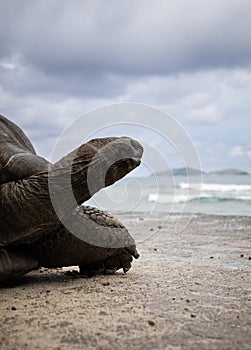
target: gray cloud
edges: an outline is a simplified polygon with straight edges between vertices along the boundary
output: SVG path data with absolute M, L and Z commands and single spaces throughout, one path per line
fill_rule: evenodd
M 129 75 L 169 74 L 173 72 L 225 66 L 237 66 L 250 63 L 251 46 L 248 34 L 251 30 L 251 23 L 249 17 L 251 6 L 249 1 L 241 0 L 237 2 L 233 0 L 203 2 L 196 0 L 189 2 L 179 1 L 175 2 L 169 1 L 132 1 L 122 2 L 112 1 L 108 3 L 103 1 L 83 2 L 53 0 L 49 2 L 33 1 L 15 1 L 3 2 L 1 6 L 1 56 L 6 58 L 18 54 L 26 64 L 31 64 L 37 69 L 53 75 L 70 74 L 87 77 L 108 73 Z
M 40 153 L 48 157 L 58 134 L 75 118 L 91 109 L 114 102 L 125 101 L 135 101 L 154 105 L 170 113 L 182 123 L 198 145 L 203 167 L 214 168 L 224 164 L 234 167 L 234 162 L 251 171 L 249 153 L 251 147 L 249 131 L 251 126 L 250 121 L 251 101 L 251 44 L 250 40 L 251 24 L 249 17 L 251 3 L 247 0 L 227 0 L 204 2 L 198 0 L 188 1 L 135 1 L 129 0 L 125 2 L 111 1 L 84 1 L 60 0 L 42 1 L 16 0 L 0 1 L 0 95 L 1 113 L 11 118 L 26 130 Z M 230 157 L 231 150 L 240 145 L 247 151 L 239 157 Z M 141 116 L 142 123 L 145 116 Z

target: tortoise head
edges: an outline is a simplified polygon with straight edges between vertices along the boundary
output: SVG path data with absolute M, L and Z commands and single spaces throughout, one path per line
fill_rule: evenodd
M 101 186 L 103 187 L 108 186 L 120 179 L 140 165 L 143 152 L 143 148 L 138 141 L 135 140 L 128 137 L 97 139 L 90 142 L 96 151 L 89 165 L 88 172 L 88 188 L 92 187 L 95 193 L 97 186 Z
M 56 180 L 57 193 L 60 192 L 63 196 L 71 190 L 78 204 L 80 204 L 92 197 L 96 192 L 103 188 L 112 184 L 126 175 L 140 164 L 143 151 L 143 147 L 135 140 L 128 137 L 111 137 L 109 138 L 96 138 L 82 145 L 77 149 L 70 153 L 52 166 L 50 173 L 50 177 L 53 181 Z M 53 192 L 55 188 L 53 184 Z
M 86 145 L 82 146 L 78 149 L 77 156 L 74 160 L 72 170 L 73 174 L 74 173 L 75 164 L 81 163 L 81 158 L 86 162 L 88 158 L 89 160 L 86 179 L 89 191 L 91 196 L 102 188 L 110 185 L 120 179 L 140 165 L 141 159 L 143 152 L 143 147 L 135 140 L 128 137 L 115 137 L 111 138 L 102 138 L 89 141 Z M 87 144 L 89 156 L 86 158 Z

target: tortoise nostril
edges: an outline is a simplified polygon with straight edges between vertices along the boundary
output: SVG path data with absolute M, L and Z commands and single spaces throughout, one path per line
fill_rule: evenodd
M 139 142 L 133 139 L 131 139 L 130 142 L 132 147 L 137 154 L 137 156 L 141 157 L 143 152 L 143 148 Z
M 131 138 L 130 142 L 132 146 L 132 147 L 137 149 L 139 146 L 139 144 L 136 140 L 132 139 Z

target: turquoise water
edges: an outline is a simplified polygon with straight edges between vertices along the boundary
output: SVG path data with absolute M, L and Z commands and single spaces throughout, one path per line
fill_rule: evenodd
M 147 178 L 135 179 L 127 178 L 108 188 L 101 191 L 90 200 L 88 204 L 113 212 L 130 212 L 132 211 L 146 213 L 162 212 L 169 213 L 178 213 L 182 214 L 189 213 L 198 213 L 218 215 L 238 215 L 251 216 L 251 175 L 203 175 L 201 179 L 199 176 L 186 177 L 188 176 L 177 176 L 173 177 L 167 176 L 161 176 L 154 178 Z

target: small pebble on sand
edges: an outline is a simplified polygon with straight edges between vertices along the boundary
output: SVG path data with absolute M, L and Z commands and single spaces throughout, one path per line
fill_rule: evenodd
M 106 281 L 102 283 L 103 286 L 107 286 L 111 284 L 110 283 L 109 281 Z

